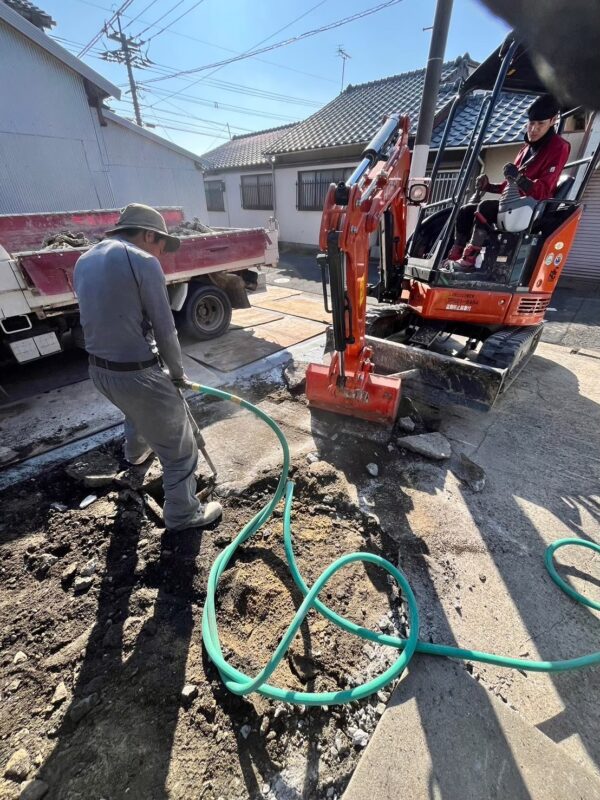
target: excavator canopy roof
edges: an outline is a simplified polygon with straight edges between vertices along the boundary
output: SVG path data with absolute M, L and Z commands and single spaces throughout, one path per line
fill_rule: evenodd
M 535 95 L 543 94 L 548 91 L 535 69 L 529 56 L 525 45 L 520 44 L 517 49 L 503 86 L 503 90 L 513 92 Z M 469 92 L 477 89 L 484 90 L 492 90 L 502 63 L 503 57 L 513 38 L 511 34 L 504 43 L 479 65 L 463 84 L 463 92 Z

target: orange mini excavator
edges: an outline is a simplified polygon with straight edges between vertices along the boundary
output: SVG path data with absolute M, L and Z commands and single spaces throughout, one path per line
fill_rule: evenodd
M 553 198 L 540 203 L 507 191 L 501 198 L 497 226 L 490 229 L 483 257 L 474 273 L 452 272 L 443 265 L 451 245 L 457 213 L 473 181 L 478 159 L 497 103 L 503 91 L 537 95 L 547 92 L 523 46 L 512 35 L 463 82 L 451 107 L 430 179 L 409 180 L 411 158 L 408 143 L 409 122 L 407 116 L 389 114 L 347 182 L 331 185 L 324 204 L 319 241 L 325 308 L 333 314 L 329 336 L 332 353 L 330 365 L 308 365 L 306 393 L 312 406 L 389 424 L 395 420 L 404 380 L 411 396 L 435 405 L 459 404 L 489 409 L 531 357 L 541 337 L 545 313 L 567 257 L 583 211 L 581 196 L 599 160 L 598 131 L 588 125 L 587 156 L 566 165 Z M 452 196 L 428 204 L 427 197 L 434 195 L 452 124 L 467 95 L 476 92 L 481 106 Z M 368 286 L 370 243 L 379 230 L 379 282 Z M 407 205 L 419 205 L 418 223 L 408 242 L 406 232 Z M 569 115 L 582 110 L 573 108 L 561 115 L 560 131 Z M 377 296 L 378 305 L 367 306 L 367 295 Z

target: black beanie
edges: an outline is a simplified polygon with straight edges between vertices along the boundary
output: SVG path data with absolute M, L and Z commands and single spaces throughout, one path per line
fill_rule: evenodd
M 528 117 L 529 121 L 541 121 L 551 119 L 559 113 L 559 106 L 555 98 L 548 93 L 537 98 L 528 109 Z

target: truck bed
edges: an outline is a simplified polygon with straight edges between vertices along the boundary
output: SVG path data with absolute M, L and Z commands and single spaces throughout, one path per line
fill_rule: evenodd
M 76 261 L 88 247 L 39 250 L 48 235 L 60 231 L 82 232 L 89 238 L 100 238 L 106 229 L 115 224 L 119 214 L 118 210 L 61 213 L 60 214 L 0 215 L 0 242 L 12 255 L 17 262 L 31 292 L 33 307 L 49 307 L 58 302 L 61 307 L 75 301 L 72 278 Z M 269 239 L 263 228 L 220 231 L 182 236 L 180 249 L 175 253 L 162 255 L 160 260 L 168 283 L 175 283 L 213 272 L 240 270 L 263 263 Z M 170 229 L 183 221 L 182 209 L 160 209 Z

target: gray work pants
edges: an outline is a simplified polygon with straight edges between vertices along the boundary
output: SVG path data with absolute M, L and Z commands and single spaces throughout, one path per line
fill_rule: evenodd
M 158 457 L 163 468 L 163 483 L 165 499 L 163 511 L 166 528 L 183 528 L 190 522 L 201 506 L 196 496 L 196 481 L 195 472 L 198 460 L 198 450 L 187 406 L 178 390 L 163 371 L 156 365 L 142 370 L 122 372 L 90 366 L 90 378 L 98 390 L 125 414 L 125 457 L 129 460 L 134 460 L 142 455 L 148 445 Z

